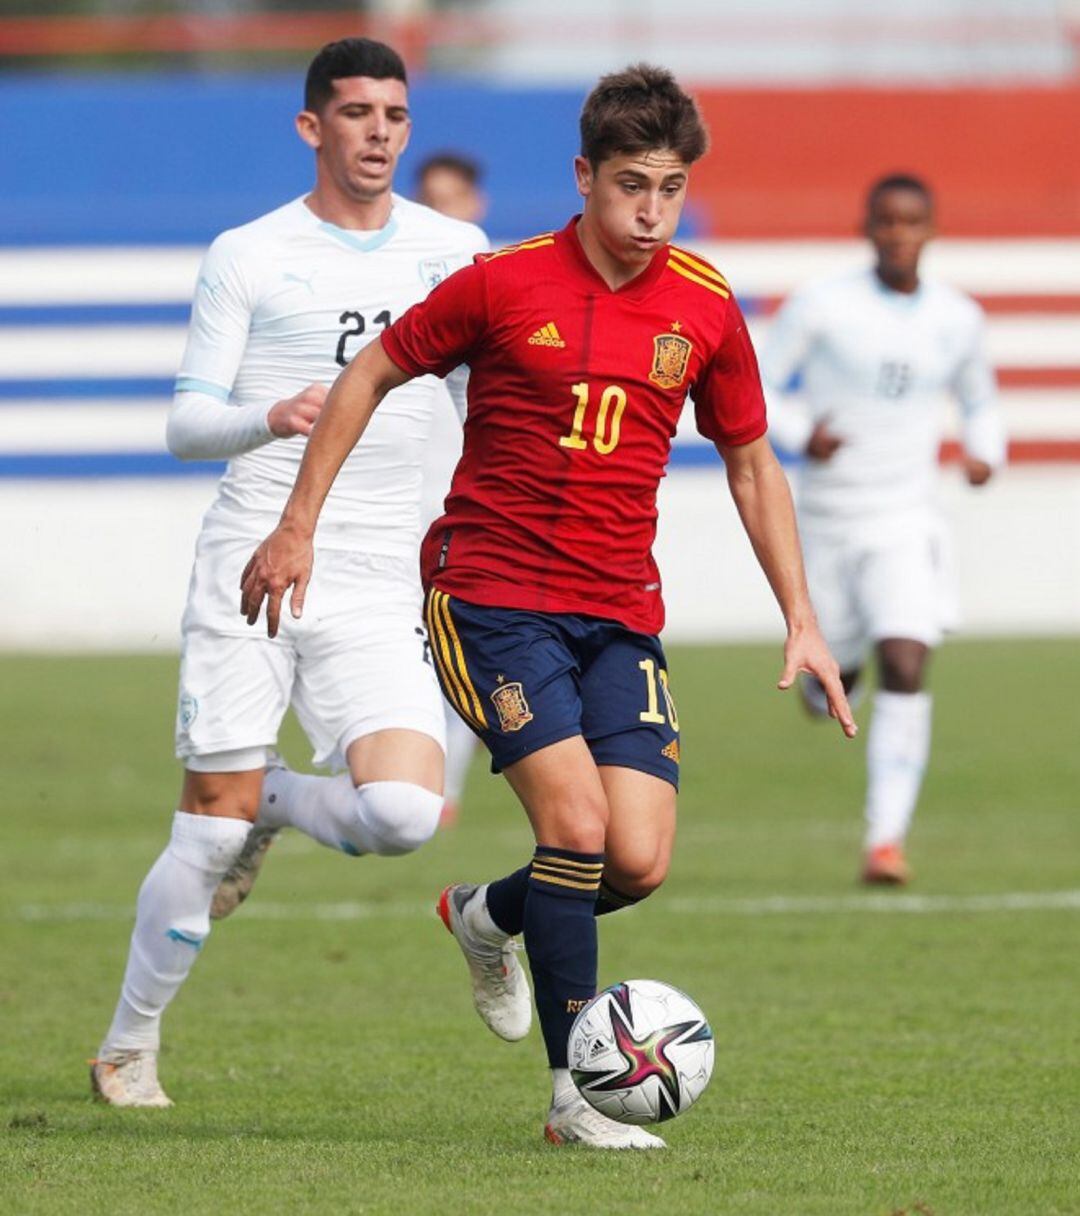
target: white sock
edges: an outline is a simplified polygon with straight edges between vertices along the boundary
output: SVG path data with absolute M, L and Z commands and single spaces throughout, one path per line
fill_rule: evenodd
M 501 945 L 509 939 L 509 935 L 496 924 L 488 911 L 486 897 L 488 884 L 482 884 L 464 905 L 462 915 L 470 932 L 488 942 Z
M 578 1099 L 580 1095 L 573 1082 L 568 1068 L 552 1068 L 552 1105 L 564 1105 L 570 1101 Z
M 241 850 L 251 826 L 244 820 L 195 815 L 176 811 L 170 841 L 149 872 L 138 894 L 135 924 L 120 999 L 101 1051 L 136 1048 L 156 1051 L 160 1044 L 160 1017 L 189 972 L 210 930 L 209 908 L 216 887 Z
M 348 773 L 327 777 L 300 774 L 284 768 L 271 768 L 265 773 L 257 822 L 261 826 L 276 828 L 292 826 L 326 846 L 341 851 L 343 842 L 351 833 L 355 817 L 355 787 Z
M 874 695 L 874 707 L 867 744 L 868 779 L 866 809 L 866 848 L 889 843 L 902 843 L 908 832 L 929 756 L 931 731 L 932 699 L 930 694 L 923 692 L 908 694 L 879 691 Z
M 299 774 L 287 769 L 269 769 L 264 778 L 258 824 L 272 827 L 293 826 L 328 847 L 356 856 L 371 853 L 392 857 L 413 851 L 434 834 L 443 802 L 442 797 L 412 783 L 396 781 L 369 782 L 355 787 L 349 774 L 327 777 Z
M 446 739 L 447 743 L 444 784 L 446 801 L 455 804 L 460 803 L 470 765 L 478 743 L 476 736 L 460 717 L 447 704 L 446 711 Z

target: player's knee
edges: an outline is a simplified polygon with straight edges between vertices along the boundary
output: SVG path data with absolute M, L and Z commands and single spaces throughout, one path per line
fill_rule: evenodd
M 540 844 L 582 853 L 597 854 L 604 851 L 609 812 L 606 799 L 583 796 L 562 802 L 556 813 L 547 815 L 541 829 Z
M 443 797 L 413 783 L 397 781 L 379 781 L 360 785 L 356 791 L 358 814 L 363 830 L 364 843 L 370 847 L 363 849 L 383 856 L 397 856 L 415 851 L 435 834 L 443 802 Z
M 881 686 L 884 691 L 905 694 L 913 694 L 922 690 L 922 669 L 909 664 L 883 664 L 881 674 Z
M 922 691 L 928 648 L 921 643 L 904 640 L 888 640 L 879 645 L 880 680 L 882 689 L 889 692 L 912 694 Z
M 643 899 L 659 888 L 667 877 L 670 864 L 670 849 L 642 848 L 628 853 L 622 850 L 617 856 L 607 855 L 604 880 L 616 891 L 637 900 Z
M 247 772 L 242 773 L 199 771 L 187 769 L 185 773 L 179 808 L 188 813 L 205 816 L 243 820 L 250 824 L 257 817 L 262 776 Z

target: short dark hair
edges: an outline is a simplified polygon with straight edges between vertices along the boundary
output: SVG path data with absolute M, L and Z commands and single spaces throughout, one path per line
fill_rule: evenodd
M 708 135 L 694 100 L 680 88 L 671 72 L 649 64 L 640 63 L 601 78 L 586 99 L 580 116 L 581 153 L 595 169 L 602 161 L 618 153 L 635 153 L 662 148 L 670 149 L 689 165 L 702 157 L 708 148 Z
M 335 81 L 342 78 L 362 76 L 378 79 L 396 79 L 407 85 L 406 67 L 398 53 L 386 44 L 367 38 L 345 38 L 325 45 L 317 54 L 308 68 L 305 84 L 304 105 L 307 110 L 317 112 L 333 97 Z
M 925 200 L 929 211 L 934 212 L 934 198 L 933 191 L 925 180 L 912 174 L 904 173 L 892 173 L 879 178 L 872 183 L 866 194 L 866 214 L 870 216 L 883 194 L 896 190 L 901 190 L 920 194 Z
M 457 152 L 440 151 L 426 157 L 416 168 L 415 178 L 418 183 L 431 171 L 440 169 L 455 172 L 471 186 L 478 186 L 483 175 L 479 162 L 468 156 Z

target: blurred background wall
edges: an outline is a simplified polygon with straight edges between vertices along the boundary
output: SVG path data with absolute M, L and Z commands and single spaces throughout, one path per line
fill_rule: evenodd
M 219 468 L 176 463 L 163 449 L 164 422 L 200 253 L 212 236 L 306 191 L 311 155 L 291 133 L 306 62 L 324 40 L 362 31 L 394 42 L 410 60 L 415 131 L 398 183 L 408 193 L 414 164 L 436 147 L 466 150 L 484 163 L 493 240 L 509 240 L 562 222 L 576 207 L 570 171 L 581 99 L 598 74 L 640 57 L 672 65 L 700 98 L 713 134 L 713 152 L 697 170 L 682 238 L 719 264 L 736 286 L 759 339 L 780 297 L 806 278 L 867 259 L 856 233 L 862 195 L 872 177 L 898 169 L 924 174 L 938 190 L 942 233 L 927 267 L 977 296 L 989 313 L 989 334 L 1012 438 L 1010 470 L 979 495 L 963 489 L 944 449 L 941 493 L 954 525 L 966 627 L 992 633 L 1080 631 L 1080 2 L 1074 0 L 909 0 L 902 9 L 873 0 L 637 0 L 461 3 L 299 4 L 210 1 L 186 5 L 7 0 L 0 18 L 0 516 L 9 586 L 3 647 L 174 648 L 194 535 Z M 674 637 L 735 638 L 775 634 L 780 621 L 736 526 L 717 459 L 689 432 L 679 434 L 664 492 L 659 548 Z

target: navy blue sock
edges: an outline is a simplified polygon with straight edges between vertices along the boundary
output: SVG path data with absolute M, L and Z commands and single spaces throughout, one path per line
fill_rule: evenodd
M 528 888 L 528 880 L 531 867 L 531 863 L 501 879 L 489 883 L 486 898 L 487 909 L 496 926 L 504 932 L 514 936 L 518 935 L 524 930 L 525 904 Z
M 600 884 L 595 907 L 595 915 L 600 916 L 612 913 L 640 902 L 643 896 L 632 896 L 617 890 L 606 881 L 602 879 Z
M 531 863 L 503 878 L 489 883 L 487 893 L 487 909 L 496 926 L 504 932 L 513 936 L 519 935 L 523 930 L 528 881 L 531 868 Z M 615 889 L 603 878 L 600 884 L 594 911 L 595 916 L 602 916 L 636 904 L 644 897 L 629 895 Z
M 603 854 L 589 854 L 537 845 L 531 866 L 524 912 L 524 941 L 533 978 L 535 1001 L 551 1068 L 567 1068 L 567 1039 L 576 1014 L 596 992 L 597 972 L 597 932 L 593 911 L 603 866 Z

